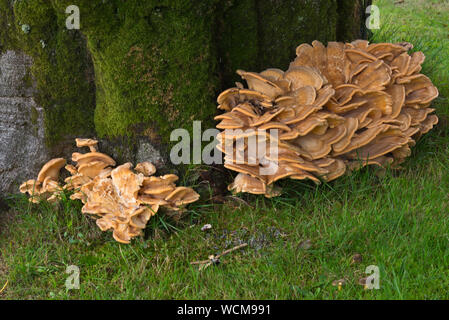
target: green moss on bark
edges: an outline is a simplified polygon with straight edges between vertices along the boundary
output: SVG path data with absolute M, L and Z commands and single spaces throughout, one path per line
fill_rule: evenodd
M 17 43 L 14 25 L 16 24 L 14 17 L 12 4 L 12 0 L 0 0 L 0 53 L 8 49 L 17 47 Z
M 92 54 L 95 68 L 97 88 L 97 107 L 95 113 L 95 127 L 100 136 L 119 136 L 139 134 L 149 129 L 158 134 L 164 142 L 169 140 L 170 133 L 174 128 L 183 127 L 190 129 L 192 120 L 202 120 L 211 119 L 215 111 L 214 102 L 214 95 L 217 89 L 217 68 L 212 39 L 214 5 L 213 1 L 205 1 L 198 3 L 187 1 L 110 1 L 100 4 L 89 1 L 84 1 L 79 4 L 83 20 L 82 29 L 88 40 L 88 47 Z
M 359 37 L 353 26 L 360 28 L 360 21 L 351 23 L 344 21 L 343 16 L 360 13 L 366 1 L 338 0 L 315 1 L 305 0 L 202 0 L 198 1 L 182 0 L 94 0 L 79 0 L 74 3 L 70 0 L 0 0 L 0 50 L 19 49 L 31 56 L 34 61 L 31 73 L 37 84 L 36 100 L 45 110 L 46 137 L 50 145 L 56 145 L 67 136 L 91 135 L 134 142 L 134 137 L 148 136 L 153 141 L 169 142 L 170 133 L 173 129 L 182 127 L 191 130 L 193 120 L 203 120 L 203 128 L 214 126 L 212 119 L 216 111 L 215 99 L 220 90 L 232 85 L 238 78 L 235 74 L 236 69 L 259 71 L 268 67 L 287 68 L 299 44 L 317 39 L 325 42 L 339 38 Z M 65 24 L 65 8 L 75 3 L 81 10 L 81 31 L 67 30 Z M 30 33 L 22 32 L 22 24 L 30 25 Z
M 241 81 L 241 78 L 235 74 L 237 69 L 250 70 L 258 70 L 258 58 L 259 54 L 258 37 L 258 17 L 256 4 L 256 0 L 233 0 L 231 1 L 224 1 L 221 8 L 217 12 L 216 19 L 217 23 L 215 28 L 218 60 L 220 63 L 220 70 L 222 89 L 233 85 L 234 81 Z
M 259 65 L 260 69 L 270 67 L 277 67 L 285 70 L 295 55 L 295 50 L 298 45 L 302 43 L 309 43 L 315 40 L 319 40 L 325 43 L 330 40 L 334 40 L 336 36 L 337 10 L 336 0 L 322 1 L 296 0 L 277 1 L 273 0 L 263 1 L 259 0 L 257 3 L 258 20 L 260 21 L 259 28 L 259 47 L 261 48 L 259 58 Z
M 75 30 L 67 30 L 65 26 L 65 11 L 55 10 L 55 1 L 41 0 L 17 0 L 13 2 L 9 0 L 0 0 L 2 11 L 1 24 L 6 27 L 1 34 L 2 51 L 9 49 L 21 50 L 33 58 L 33 64 L 31 70 L 31 75 L 36 81 L 36 92 L 35 99 L 38 104 L 44 108 L 45 116 L 45 130 L 47 143 L 50 147 L 67 135 L 82 135 L 94 133 L 93 116 L 95 105 L 95 87 L 93 82 L 92 67 L 86 48 L 86 44 L 81 33 Z M 22 31 L 22 25 L 30 26 L 29 34 Z
M 271 67 L 286 69 L 294 56 L 296 47 L 302 43 L 318 40 L 325 42 L 336 39 L 338 17 L 336 0 L 321 1 L 293 0 L 280 1 L 274 0 L 237 0 L 224 2 L 221 13 L 219 15 L 217 35 L 223 87 L 231 86 L 234 81 L 239 81 L 239 77 L 235 75 L 235 69 L 258 71 Z

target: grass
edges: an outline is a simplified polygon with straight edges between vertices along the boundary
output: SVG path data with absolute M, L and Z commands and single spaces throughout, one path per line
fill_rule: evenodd
M 30 206 L 24 197 L 11 198 L 12 210 L 0 214 L 0 290 L 8 279 L 8 285 L 0 295 L 1 299 L 448 299 L 449 269 L 449 160 L 448 110 L 449 32 L 448 25 L 449 5 L 447 1 L 406 1 L 400 5 L 394 5 L 392 1 L 376 1 L 381 11 L 381 29 L 374 32 L 373 41 L 407 41 L 415 43 L 415 49 L 424 51 L 427 57 L 423 71 L 438 85 L 442 97 L 435 103 L 441 124 L 419 141 L 402 171 L 376 175 L 376 169 L 369 168 L 322 186 L 292 181 L 282 182 L 285 192 L 282 197 L 269 200 L 254 196 L 227 197 L 224 205 L 207 201 L 207 188 L 200 188 L 205 196 L 201 203 L 193 205 L 181 222 L 159 215 L 152 219 L 144 237 L 139 238 L 130 245 L 121 245 L 112 240 L 111 233 L 101 233 L 92 220 L 80 214 L 80 203 L 64 200 L 56 211 L 51 205 Z M 221 264 L 201 272 L 189 262 L 206 259 L 211 254 L 218 253 L 246 241 L 250 246 L 224 257 Z M 380 290 L 365 290 L 358 282 L 370 264 L 380 268 Z M 68 276 L 65 272 L 68 265 L 77 265 L 81 272 L 80 290 L 66 290 L 64 284 Z M 345 278 L 345 282 L 340 291 L 332 282 Z M 352 256 L 362 254 L 363 261 L 352 264 Z M 207 222 L 214 227 L 206 233 L 200 230 Z

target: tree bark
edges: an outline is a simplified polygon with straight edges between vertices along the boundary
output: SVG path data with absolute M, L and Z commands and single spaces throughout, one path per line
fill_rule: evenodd
M 191 131 L 193 119 L 203 121 L 203 129 L 214 126 L 213 117 L 216 112 L 215 99 L 219 92 L 231 86 L 238 78 L 235 74 L 236 69 L 259 71 L 269 67 L 285 69 L 294 57 L 296 45 L 317 39 L 321 41 L 350 40 L 366 37 L 364 12 L 370 0 L 229 0 L 225 1 L 213 0 L 190 1 L 184 0 L 135 0 L 123 1 L 79 0 L 81 30 L 67 30 L 65 23 L 67 16 L 65 9 L 73 2 L 68 0 L 34 0 L 20 1 L 0 0 L 0 53 L 4 55 L 10 50 L 23 53 L 31 58 L 33 62 L 27 79 L 23 79 L 24 91 L 32 89 L 34 100 L 42 111 L 43 122 L 33 122 L 30 115 L 30 127 L 24 130 L 36 131 L 37 126 L 44 126 L 46 146 L 44 158 L 64 155 L 68 156 L 73 149 L 73 138 L 79 136 L 100 137 L 102 150 L 112 155 L 120 162 L 149 160 L 166 165 L 170 134 L 174 128 L 184 128 Z M 19 182 L 27 178 L 18 164 L 10 180 Z M 0 115 L 0 136 L 6 134 L 3 111 Z M 16 186 L 12 183 L 8 186 L 1 186 L 2 191 L 13 191 Z M 0 180 L 6 165 L 0 161 Z M 8 107 L 0 103 L 1 111 Z M 36 157 L 37 161 L 42 162 L 42 157 Z

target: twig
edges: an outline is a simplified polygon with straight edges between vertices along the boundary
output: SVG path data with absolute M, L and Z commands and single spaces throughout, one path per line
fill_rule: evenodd
M 192 265 L 196 265 L 205 264 L 211 261 L 209 260 L 204 260 L 202 261 L 196 261 L 189 263 Z
M 215 258 L 218 259 L 221 257 L 234 251 L 245 247 L 249 244 L 246 243 L 244 243 L 242 244 L 237 246 L 233 248 L 227 250 L 216 256 Z
M 192 265 L 200 265 L 199 269 L 200 271 L 205 269 L 211 265 L 216 264 L 220 262 L 219 259 L 225 255 L 226 255 L 232 252 L 245 247 L 249 244 L 245 243 L 244 243 L 237 246 L 227 250 L 215 256 L 216 255 L 210 255 L 208 260 L 196 261 L 189 263 Z
M 6 287 L 8 283 L 8 279 L 0 291 L 0 294 L 3 292 Z

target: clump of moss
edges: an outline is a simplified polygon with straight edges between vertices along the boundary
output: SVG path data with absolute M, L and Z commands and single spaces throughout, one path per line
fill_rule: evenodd
M 338 11 L 354 10 L 354 1 L 258 0 L 199 1 L 181 0 L 106 0 L 102 1 L 78 0 L 76 4 L 80 10 L 81 30 L 68 30 L 65 24 L 67 7 L 73 4 L 71 0 L 0 0 L 0 50 L 19 49 L 31 56 L 34 62 L 31 72 L 37 84 L 36 100 L 45 110 L 46 137 L 49 145 L 56 145 L 68 135 L 95 135 L 113 140 L 125 137 L 133 150 L 135 138 L 147 135 L 152 141 L 156 140 L 169 145 L 170 132 L 176 128 L 185 128 L 192 131 L 192 120 L 203 120 L 203 128 L 212 127 L 216 95 L 226 87 L 231 86 L 236 79 L 234 72 L 239 68 L 255 71 L 268 67 L 286 68 L 293 56 L 295 47 L 303 42 L 335 40 L 340 29 L 352 29 L 340 23 Z M 29 25 L 29 34 L 22 31 L 22 25 Z
M 337 5 L 335 1 L 286 0 L 281 2 L 271 0 L 267 1 L 257 1 L 257 8 L 259 19 L 262 22 L 259 29 L 259 45 L 260 49 L 259 62 L 260 69 L 274 66 L 286 70 L 289 63 L 295 55 L 295 50 L 298 45 L 302 43 L 310 43 L 314 40 L 318 40 L 324 43 L 336 40 L 337 10 Z
M 217 87 L 217 67 L 212 45 L 211 30 L 213 26 L 214 2 L 195 3 L 190 1 L 111 1 L 99 4 L 91 1 L 81 1 L 80 6 L 83 24 L 82 29 L 88 40 L 88 47 L 92 54 L 96 73 L 97 95 L 97 107 L 95 113 L 95 126 L 99 136 L 117 136 L 141 134 L 146 129 L 156 126 L 159 135 L 163 141 L 167 142 L 173 129 L 183 127 L 189 129 L 192 120 L 210 120 L 215 112 L 214 97 Z M 135 132 L 136 126 L 144 130 L 140 132 Z M 137 124 L 147 124 L 142 127 Z
M 75 135 L 92 134 L 94 130 L 93 116 L 95 107 L 95 87 L 92 79 L 88 78 L 92 71 L 92 65 L 86 49 L 86 43 L 79 31 L 66 29 L 64 11 L 57 11 L 53 5 L 54 1 L 40 0 L 14 1 L 0 0 L 0 7 L 2 12 L 0 19 L 3 29 L 0 34 L 1 50 L 11 49 L 16 50 L 21 50 L 33 58 L 31 74 L 36 83 L 36 102 L 44 108 L 45 122 L 45 130 L 47 145 L 52 146 L 66 135 Z M 41 46 L 43 40 L 46 46 Z
M 240 81 L 240 77 L 234 72 L 238 69 L 259 71 L 259 32 L 258 13 L 255 0 L 233 0 L 224 2 L 222 10 L 217 10 L 215 37 L 220 65 L 220 71 L 222 86 L 221 90 L 232 85 L 236 81 Z
M 277 1 L 273 0 L 262 1 L 252 0 L 234 0 L 225 2 L 223 10 L 219 11 L 219 25 L 216 33 L 218 42 L 223 86 L 228 87 L 240 79 L 235 73 L 236 69 L 259 71 L 269 67 L 274 67 L 285 69 L 294 56 L 296 47 L 302 43 L 309 43 L 316 39 L 325 43 L 336 39 L 338 14 L 336 1 L 318 1 L 296 0 Z

